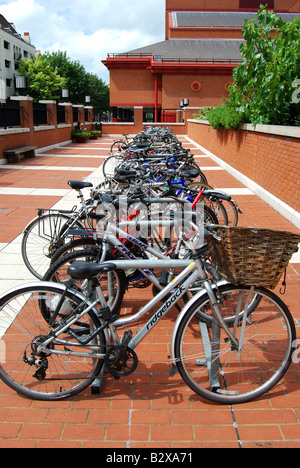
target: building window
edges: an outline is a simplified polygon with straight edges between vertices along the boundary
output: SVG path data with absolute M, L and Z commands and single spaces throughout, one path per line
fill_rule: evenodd
M 242 8 L 247 9 L 245 8 L 254 9 L 259 9 L 259 8 L 262 3 L 265 5 L 266 2 L 263 2 L 260 0 L 240 0 L 239 7 L 240 8 Z M 274 7 L 274 0 L 270 0 L 266 3 L 268 3 L 267 7 L 273 9 Z
M 29 52 L 24 50 L 23 52 L 24 56 L 24 58 L 28 58 L 29 54 L 27 53 Z
M 11 64 L 12 63 L 8 60 L 5 60 L 5 68 L 10 68 Z
M 6 86 L 8 87 L 12 87 L 12 79 L 6 79 Z
M 6 50 L 10 50 L 10 43 L 4 40 L 4 47 Z

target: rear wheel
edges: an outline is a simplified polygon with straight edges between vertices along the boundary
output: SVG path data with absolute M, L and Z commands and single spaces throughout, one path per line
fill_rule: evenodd
M 60 400 L 75 395 L 88 387 L 100 373 L 104 360 L 90 358 L 88 354 L 96 350 L 100 354 L 105 354 L 106 348 L 105 338 L 103 332 L 96 336 L 90 344 L 83 346 L 69 333 L 74 332 L 79 336 L 88 335 L 100 327 L 100 322 L 96 315 L 96 311 L 92 310 L 82 318 L 54 339 L 46 346 L 47 351 L 42 349 L 42 344 L 51 337 L 52 332 L 62 326 L 71 314 L 82 311 L 87 307 L 87 303 L 83 297 L 70 290 L 64 294 L 64 288 L 58 287 L 52 284 L 40 283 L 40 285 L 30 285 L 21 287 L 3 297 L 0 303 L 1 333 L 1 340 L 5 355 L 4 362 L 0 368 L 0 378 L 10 387 L 17 392 L 29 398 L 40 400 Z M 41 314 L 41 307 L 47 309 L 50 316 L 57 308 L 60 303 L 60 309 L 54 326 L 50 327 Z M 82 357 L 75 353 L 83 353 Z
M 56 250 L 64 244 L 64 235 L 69 228 L 71 224 L 74 229 L 79 229 L 83 226 L 77 223 L 71 218 L 59 213 L 54 213 L 52 214 L 46 214 L 39 217 L 32 221 L 25 231 L 22 240 L 22 256 L 25 264 L 28 269 L 36 278 L 41 279 L 49 267 L 52 255 L 56 252 Z

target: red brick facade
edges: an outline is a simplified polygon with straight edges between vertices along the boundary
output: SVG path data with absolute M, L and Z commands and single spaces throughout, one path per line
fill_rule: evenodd
M 166 0 L 166 18 L 165 37 L 166 41 L 123 54 L 110 54 L 103 62 L 110 71 L 110 106 L 117 108 L 132 108 L 138 105 L 153 111 L 156 122 L 169 120 L 174 123 L 180 100 L 188 97 L 191 107 L 217 106 L 223 102 L 223 98 L 228 96 L 227 86 L 232 80 L 232 71 L 241 59 L 239 48 L 242 37 L 243 17 L 236 22 L 237 15 L 254 14 L 262 2 L 258 0 L 196 0 Z M 269 0 L 269 7 L 283 14 L 300 12 L 300 0 Z M 195 22 L 195 16 L 212 14 L 213 25 L 209 20 L 203 23 L 203 17 L 199 23 Z M 183 15 L 189 15 L 187 20 L 183 20 Z M 217 54 L 224 47 L 223 55 Z M 227 18 L 231 14 L 230 22 Z

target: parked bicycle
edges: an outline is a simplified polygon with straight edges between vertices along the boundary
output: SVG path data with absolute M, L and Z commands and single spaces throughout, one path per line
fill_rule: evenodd
M 193 282 L 200 278 L 203 287 L 184 307 L 176 320 L 171 339 L 170 375 L 174 376 L 178 371 L 186 384 L 197 394 L 207 399 L 224 404 L 233 404 L 246 402 L 258 397 L 273 388 L 282 378 L 289 368 L 295 348 L 295 326 L 290 312 L 282 300 L 266 287 L 257 285 L 263 282 L 265 286 L 274 287 L 293 253 L 298 247 L 300 236 L 277 232 L 268 237 L 268 253 L 271 258 L 274 247 L 278 249 L 280 241 L 285 255 L 274 275 L 275 254 L 269 271 L 257 275 L 258 267 L 241 269 L 239 264 L 237 270 L 241 276 L 236 280 L 241 282 L 236 285 L 223 281 L 213 284 L 209 281 L 202 262 L 202 250 L 207 247 L 201 243 L 199 229 L 191 223 L 194 233 L 192 248 L 193 258 L 188 266 L 148 303 L 133 315 L 123 317 L 111 312 L 96 275 L 142 265 L 150 269 L 153 265 L 152 261 L 117 261 L 95 264 L 76 262 L 69 267 L 70 283 L 66 285 L 44 282 L 39 282 L 16 287 L 0 297 L 1 339 L 5 346 L 6 358 L 0 369 L 0 377 L 6 384 L 19 393 L 33 399 L 55 401 L 71 397 L 88 387 L 101 373 L 104 367 L 116 379 L 129 375 L 135 371 L 138 365 L 137 346 L 181 298 Z M 210 239 L 220 244 L 220 249 L 225 248 L 228 243 L 223 241 L 223 235 L 240 235 L 240 228 L 217 227 L 209 229 Z M 258 246 L 267 234 L 265 229 L 257 244 L 258 231 L 249 230 L 242 233 L 249 244 Z M 72 280 L 88 280 L 89 297 L 73 289 Z M 130 327 L 154 308 L 155 312 L 134 335 Z M 161 268 L 176 268 L 180 260 L 161 260 Z M 240 243 L 240 251 L 234 253 L 244 257 L 243 247 Z

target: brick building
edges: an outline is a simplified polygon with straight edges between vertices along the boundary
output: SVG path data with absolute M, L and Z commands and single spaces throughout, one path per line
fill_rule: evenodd
M 133 107 L 144 107 L 144 121 L 152 117 L 155 122 L 174 122 L 178 119 L 181 99 L 188 98 L 190 107 L 218 106 L 227 95 L 227 85 L 232 82 L 232 69 L 241 62 L 240 48 L 244 21 L 255 17 L 260 4 L 262 0 L 208 0 L 166 0 L 166 24 L 164 41 L 120 54 L 109 54 L 103 62 L 110 71 L 110 104 L 114 109 L 114 119 L 130 119 Z M 294 19 L 300 11 L 300 0 L 268 0 L 268 7 L 279 13 L 285 21 Z

